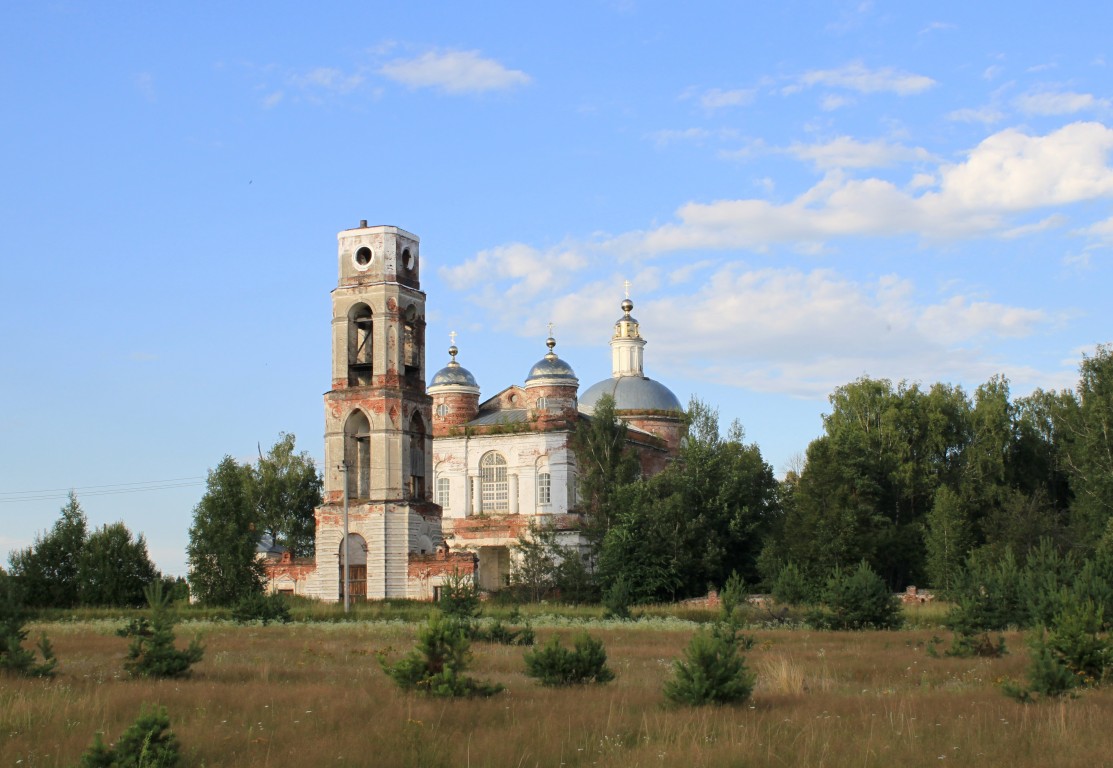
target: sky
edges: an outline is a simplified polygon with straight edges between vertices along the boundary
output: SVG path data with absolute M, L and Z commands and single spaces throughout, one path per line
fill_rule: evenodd
M 184 576 L 188 530 L 208 472 L 226 455 L 249 462 L 287 432 L 320 463 L 323 456 L 323 396 L 330 380 L 330 292 L 337 280 L 336 233 L 367 221 L 400 227 L 421 237 L 429 375 L 447 362 L 450 331 L 487 397 L 525 379 L 553 322 L 557 352 L 575 368 L 583 388 L 610 375 L 609 339 L 627 281 L 644 338 L 646 371 L 686 401 L 693 395 L 718 408 L 723 428 L 736 418 L 779 476 L 819 437 L 831 390 L 863 376 L 975 388 L 995 374 L 1008 377 L 1013 395 L 1075 387 L 1081 357 L 1113 339 L 1108 298 L 1113 280 L 1113 11 L 1100 3 L 842 2 L 301 3 L 47 2 L 0 6 L 0 561 L 52 525 L 72 488 L 94 527 L 120 520 L 145 537 L 158 568 Z

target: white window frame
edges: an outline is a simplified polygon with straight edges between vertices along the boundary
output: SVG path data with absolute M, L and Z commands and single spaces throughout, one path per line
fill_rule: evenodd
M 499 453 L 495 451 L 490 451 L 482 457 L 480 463 L 481 489 L 481 509 L 484 513 L 488 511 L 505 512 L 509 510 L 509 493 L 508 466 L 505 458 Z
M 540 506 L 548 506 L 552 504 L 551 483 L 551 474 L 546 470 L 538 473 L 537 478 L 537 504 Z

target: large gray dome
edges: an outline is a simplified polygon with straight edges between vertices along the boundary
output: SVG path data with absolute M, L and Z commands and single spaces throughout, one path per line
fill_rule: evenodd
M 464 386 L 478 388 L 477 382 L 473 375 L 466 369 L 458 363 L 454 361 L 440 370 L 433 377 L 429 387 L 446 386 Z
M 637 376 L 622 376 L 605 379 L 593 385 L 579 397 L 579 410 L 591 414 L 602 395 L 610 395 L 615 401 L 615 408 L 619 411 L 668 411 L 683 412 L 683 407 L 675 395 L 664 385 L 651 379 Z

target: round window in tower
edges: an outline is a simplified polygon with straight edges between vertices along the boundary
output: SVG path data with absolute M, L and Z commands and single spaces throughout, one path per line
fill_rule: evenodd
M 437 406 L 436 412 L 437 416 L 443 418 L 448 416 L 449 409 L 447 404 L 442 403 Z
M 367 268 L 373 260 L 373 253 L 371 249 L 365 246 L 358 249 L 354 256 L 354 261 L 357 268 L 362 270 Z

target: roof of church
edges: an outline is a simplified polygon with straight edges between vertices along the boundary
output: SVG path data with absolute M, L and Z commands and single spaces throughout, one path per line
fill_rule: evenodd
M 467 426 L 481 426 L 514 423 L 524 423 L 528 421 L 528 409 L 505 409 L 503 410 L 493 410 L 481 414 L 476 418 L 467 423 Z
M 682 412 L 683 408 L 676 396 L 664 385 L 649 378 L 636 376 L 621 376 L 608 378 L 593 385 L 579 397 L 579 409 L 588 414 L 592 413 L 599 399 L 605 394 L 611 395 L 615 401 L 615 408 L 619 411 L 671 411 Z

